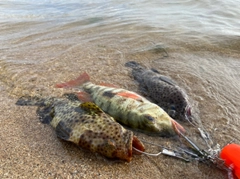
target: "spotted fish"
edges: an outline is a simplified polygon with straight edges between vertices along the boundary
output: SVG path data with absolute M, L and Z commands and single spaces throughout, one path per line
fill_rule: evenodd
M 78 99 L 71 97 L 74 95 L 68 95 L 68 98 L 53 98 L 41 99 L 34 97 L 23 97 L 18 100 L 16 104 L 19 105 L 35 105 L 39 106 L 37 112 L 39 115 L 42 123 L 50 124 L 56 131 L 57 136 L 62 139 L 68 141 L 72 142 L 79 146 L 83 148 L 103 155 L 109 158 L 116 158 L 124 160 L 130 162 L 132 158 L 133 148 L 136 148 L 137 150 L 144 151 L 144 146 L 137 137 L 133 135 L 133 132 L 125 129 L 111 117 L 107 114 L 102 111 L 98 106 L 91 102 L 87 102 L 81 103 Z
M 76 79 L 64 83 L 56 84 L 56 87 L 60 88 L 73 87 L 80 86 L 85 92 L 79 92 L 78 95 L 81 100 L 88 101 L 92 101 L 98 105 L 101 109 L 110 115 L 116 120 L 120 123 L 125 125 L 131 128 L 136 129 L 151 134 L 156 134 L 162 136 L 172 136 L 184 131 L 184 128 L 170 117 L 167 113 L 158 106 L 141 96 L 136 93 L 123 89 L 119 88 L 100 85 L 96 85 L 90 82 L 90 78 L 87 73 L 84 73 Z
M 130 61 L 125 64 L 125 66 L 133 68 L 132 69 L 132 74 L 133 76 L 139 84 L 140 88 L 140 90 L 144 93 L 155 103 L 165 110 L 172 118 L 182 120 L 191 120 L 191 109 L 187 94 L 174 82 L 169 78 L 160 74 L 157 70 L 151 69 L 147 69 L 142 66 L 138 63 L 134 61 Z

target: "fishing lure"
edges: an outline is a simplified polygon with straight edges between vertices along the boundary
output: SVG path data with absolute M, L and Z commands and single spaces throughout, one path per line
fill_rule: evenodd
M 186 150 L 183 151 L 197 160 L 200 161 L 207 163 L 211 163 L 217 165 L 218 168 L 229 171 L 228 172 L 228 178 L 231 179 L 235 179 L 236 176 L 239 179 L 240 179 L 240 145 L 232 143 L 227 145 L 220 150 L 219 145 L 215 150 L 210 148 L 208 152 L 204 150 L 201 149 L 187 137 L 182 134 L 180 134 L 186 141 L 192 150 L 194 152 L 190 152 Z
M 81 100 L 86 101 L 92 101 L 100 107 L 104 111 L 110 115 L 116 120 L 120 123 L 125 125 L 131 128 L 141 130 L 141 131 L 162 136 L 172 136 L 180 133 L 185 131 L 183 127 L 169 116 L 164 110 L 157 105 L 149 101 L 145 98 L 141 96 L 136 93 L 123 89 L 119 88 L 100 85 L 96 85 L 90 82 L 90 78 L 86 72 L 75 79 L 64 83 L 56 84 L 56 87 L 61 88 L 80 86 L 85 92 L 79 92 L 78 95 Z
M 149 69 L 145 68 L 138 63 L 134 61 L 130 61 L 125 64 L 125 66 L 132 68 L 132 75 L 137 82 L 139 83 L 140 91 L 146 95 L 148 97 L 155 103 L 165 110 L 171 117 L 175 119 L 186 120 L 190 120 L 191 118 L 191 106 L 189 102 L 188 97 L 184 90 L 177 85 L 173 80 L 168 77 L 161 75 L 157 70 L 153 69 Z
M 58 137 L 64 140 L 72 142 L 81 147 L 94 152 L 101 154 L 106 157 L 111 158 L 116 158 L 124 160 L 130 162 L 132 158 L 133 148 L 135 148 L 139 151 L 144 152 L 144 146 L 140 140 L 135 136 L 134 136 L 132 131 L 127 130 L 117 123 L 114 119 L 104 112 L 97 106 L 91 102 L 86 102 L 82 103 L 75 97 L 71 97 L 74 95 L 68 95 L 67 94 L 68 98 L 49 98 L 43 99 L 36 97 L 23 97 L 18 100 L 16 104 L 19 105 L 34 105 L 38 106 L 37 112 L 40 117 L 40 122 L 51 125 L 55 130 Z
M 225 165 L 229 168 L 229 178 L 233 178 L 232 173 L 234 173 L 237 178 L 240 179 L 240 145 L 232 143 L 233 144 L 229 144 L 224 147 L 223 148 L 220 153 L 220 158 L 224 160 L 225 161 Z

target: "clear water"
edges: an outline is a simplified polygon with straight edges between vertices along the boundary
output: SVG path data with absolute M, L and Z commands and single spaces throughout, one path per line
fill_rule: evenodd
M 136 1 L 100 0 L 96 1 L 56 0 L 48 1 L 8 0 L 0 2 L 0 88 L 3 92 L 0 96 L 5 103 L 9 105 L 20 96 L 28 94 L 39 94 L 44 96 L 55 95 L 60 95 L 66 91 L 53 88 L 55 83 L 68 80 L 76 77 L 86 70 L 92 78 L 92 82 L 105 82 L 114 84 L 133 91 L 138 91 L 137 85 L 130 76 L 129 70 L 123 65 L 130 60 L 135 60 L 150 68 L 154 67 L 164 75 L 170 76 L 182 87 L 187 91 L 194 107 L 194 116 L 210 134 L 214 145 L 218 143 L 222 147 L 230 141 L 240 142 L 239 122 L 240 118 L 240 49 L 240 0 L 216 1 L 207 0 L 197 1 L 190 0 L 164 1 L 142 0 Z M 189 178 L 193 175 L 197 178 L 226 178 L 226 173 L 211 167 L 202 166 L 197 164 L 193 165 L 181 166 L 181 162 L 168 158 L 159 157 L 154 159 L 148 158 L 140 163 L 136 162 L 126 166 L 122 164 L 116 167 L 121 167 L 123 172 L 118 173 L 120 178 L 130 176 L 123 174 L 128 170 L 135 174 L 135 178 L 148 177 L 153 178 L 161 173 L 161 178 Z M 193 126 L 181 123 L 187 130 L 189 136 L 199 143 L 200 147 L 206 147 Z M 132 166 L 136 164 L 146 166 L 142 169 L 146 174 L 150 169 L 152 175 L 143 174 Z M 16 111 L 9 109 L 6 105 L 7 110 L 13 121 Z M 147 137 L 144 138 L 158 143 L 159 139 Z M 1 122 L 6 123 L 7 118 L 2 115 Z M 170 139 L 160 139 L 167 144 Z M 116 168 L 112 168 L 111 172 L 116 171 Z M 163 159 L 166 164 L 160 164 Z M 4 139 L 6 134 L 1 134 Z M 31 112 L 35 115 L 35 109 Z M 93 173 L 98 172 L 94 168 Z M 6 111 L 3 106 L 2 111 Z M 3 169 L 3 173 L 8 171 Z

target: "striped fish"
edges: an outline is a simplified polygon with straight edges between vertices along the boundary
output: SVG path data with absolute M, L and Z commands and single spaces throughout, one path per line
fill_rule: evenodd
M 168 77 L 161 75 L 157 70 L 153 69 L 147 69 L 142 66 L 138 63 L 134 61 L 130 61 L 125 64 L 125 66 L 132 68 L 132 74 L 134 78 L 139 84 L 140 90 L 146 94 L 151 100 L 165 110 L 169 115 L 175 119 L 184 120 L 191 120 L 191 106 L 189 102 L 188 97 L 184 90 L 181 88 L 174 82 Z
M 110 115 L 116 120 L 120 123 L 125 125 L 131 128 L 136 129 L 151 134 L 156 134 L 162 136 L 172 136 L 185 131 L 183 127 L 174 120 L 161 108 L 157 105 L 149 101 L 136 93 L 123 89 L 119 88 L 100 85 L 96 85 L 90 82 L 90 78 L 87 73 L 84 73 L 76 79 L 64 83 L 56 84 L 56 87 L 61 88 L 80 86 L 86 92 L 79 92 L 78 95 L 79 98 L 84 101 L 92 101 L 98 105 L 101 109 Z
M 55 130 L 58 137 L 64 140 L 72 142 L 81 147 L 88 150 L 101 154 L 106 157 L 111 158 L 116 158 L 124 160 L 130 162 L 132 158 L 133 148 L 135 148 L 141 151 L 144 151 L 144 146 L 137 137 L 133 135 L 133 132 L 125 129 L 111 117 L 107 114 L 102 111 L 98 106 L 91 102 L 86 102 L 82 103 L 76 98 L 71 97 L 74 95 L 68 95 L 68 98 L 52 98 L 42 99 L 35 97 L 23 97 L 18 100 L 16 104 L 19 105 L 34 105 L 39 106 L 37 112 L 39 114 L 41 122 L 51 125 Z

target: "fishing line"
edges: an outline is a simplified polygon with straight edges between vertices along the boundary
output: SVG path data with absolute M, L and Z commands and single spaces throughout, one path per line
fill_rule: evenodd
M 161 152 L 155 154 L 144 152 L 139 150 L 134 147 L 132 147 L 134 150 L 140 153 L 150 156 L 159 156 L 159 155 L 163 153 Z

